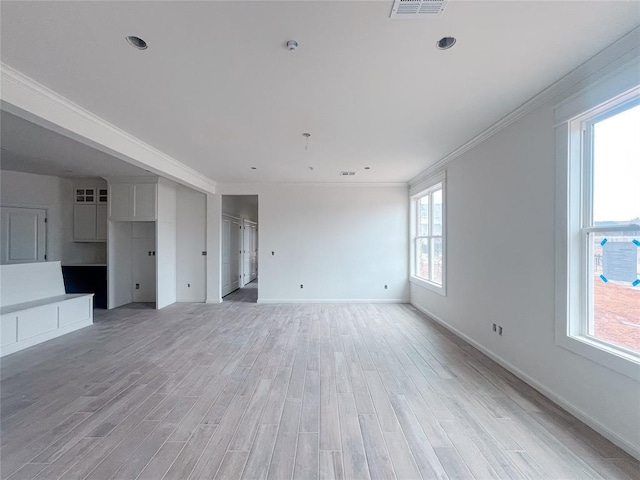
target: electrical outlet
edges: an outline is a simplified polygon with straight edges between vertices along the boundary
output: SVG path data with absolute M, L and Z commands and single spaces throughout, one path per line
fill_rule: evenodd
M 493 327 L 491 328 L 493 328 L 493 332 L 496 332 L 497 330 L 497 324 L 495 323 L 493 323 Z
M 275 252 L 273 251 L 271 253 L 273 257 L 275 254 Z
M 190 288 L 190 283 L 187 284 L 188 288 Z
M 384 289 L 388 289 L 388 285 L 384 285 Z
M 304 288 L 303 284 L 300 284 L 300 288 L 303 289 Z
M 135 289 L 138 290 L 140 289 L 140 284 L 138 283 L 135 284 Z
M 502 336 L 503 332 L 503 328 L 504 327 L 500 326 L 498 328 L 498 335 L 501 336 Z

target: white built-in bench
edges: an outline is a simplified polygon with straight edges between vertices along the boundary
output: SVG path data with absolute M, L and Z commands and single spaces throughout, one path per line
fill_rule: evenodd
M 93 320 L 93 294 L 66 294 L 60 262 L 42 262 L 22 264 L 0 265 L 0 356 L 4 356 L 92 324 Z

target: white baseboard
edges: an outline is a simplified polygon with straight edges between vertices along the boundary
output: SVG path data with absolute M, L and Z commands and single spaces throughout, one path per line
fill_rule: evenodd
M 410 299 L 260 299 L 260 297 L 256 303 L 267 304 L 368 304 L 406 304 L 410 303 Z
M 222 298 L 217 298 L 219 299 L 206 299 L 205 303 L 212 304 L 217 304 L 222 303 Z
M 0 358 L 8 355 L 63 335 L 94 324 L 92 314 L 90 318 L 47 332 L 31 337 L 21 341 L 5 345 L 0 350 Z
M 476 348 L 500 365 L 551 400 L 565 410 L 625 451 L 635 458 L 640 460 L 640 449 L 622 438 L 572 404 L 513 365 L 460 331 L 429 311 L 413 302 L 410 302 L 414 307 L 450 331 Z

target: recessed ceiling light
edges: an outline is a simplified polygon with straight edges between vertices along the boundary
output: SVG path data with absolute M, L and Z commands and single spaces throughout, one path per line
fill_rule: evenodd
M 251 170 L 257 170 L 257 167 L 253 166 L 249 168 L 253 169 Z
M 297 41 L 293 40 L 289 40 L 286 44 L 286 48 L 291 52 L 295 51 L 298 47 L 299 45 Z
M 127 36 L 126 38 L 129 43 L 134 47 L 140 50 L 144 50 L 148 48 L 147 44 L 144 40 L 139 37 L 135 36 Z
M 451 48 L 456 42 L 457 41 L 455 37 L 444 37 L 438 41 L 436 45 L 438 49 L 443 50 L 445 50 Z

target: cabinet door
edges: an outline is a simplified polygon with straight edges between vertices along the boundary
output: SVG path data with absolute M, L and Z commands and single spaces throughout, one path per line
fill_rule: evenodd
M 107 205 L 96 205 L 96 239 L 107 241 L 107 230 L 108 212 Z
M 133 216 L 135 220 L 156 220 L 156 184 L 136 184 L 134 187 L 134 212 Z
M 96 240 L 96 205 L 82 205 L 78 204 L 74 206 L 74 241 L 92 240 Z
M 46 258 L 46 211 L 42 209 L 0 207 L 1 226 L 0 231 L 1 235 L 0 248 L 0 264 L 43 262 Z
M 96 187 L 75 187 L 74 190 L 74 203 L 79 204 L 89 204 L 96 203 L 97 198 L 96 197 Z
M 110 184 L 109 200 L 110 210 L 109 215 L 112 220 L 131 220 L 133 216 L 132 205 L 132 195 L 133 185 L 129 184 Z
M 106 188 L 97 188 L 96 195 L 96 203 L 101 204 L 107 204 L 108 198 L 108 189 Z

